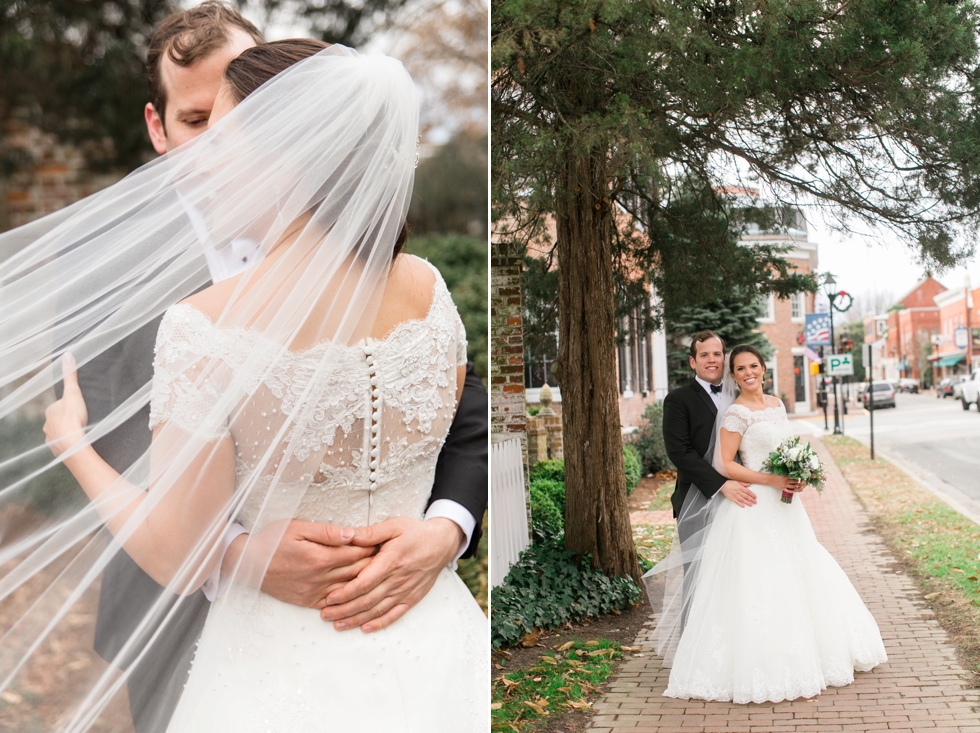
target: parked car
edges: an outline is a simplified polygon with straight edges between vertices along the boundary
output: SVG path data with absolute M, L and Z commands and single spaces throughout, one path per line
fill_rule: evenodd
M 872 383 L 871 392 L 865 390 L 861 397 L 862 403 L 865 408 L 869 408 L 870 401 L 869 398 L 873 393 L 873 409 L 877 409 L 883 407 L 896 407 L 895 395 L 895 391 L 891 383 L 886 381 L 876 381 Z
M 955 399 L 962 399 L 962 384 L 971 378 L 967 375 L 953 376 L 953 384 L 952 397 Z
M 975 369 L 967 380 L 960 384 L 961 399 L 961 403 L 964 410 L 969 410 L 970 403 L 976 405 L 979 413 L 980 411 L 980 369 Z
M 898 391 L 918 394 L 919 390 L 919 380 L 912 378 L 900 378 L 898 384 Z
M 953 395 L 953 378 L 943 378 L 939 383 L 936 389 L 936 394 L 937 398 L 944 398 Z

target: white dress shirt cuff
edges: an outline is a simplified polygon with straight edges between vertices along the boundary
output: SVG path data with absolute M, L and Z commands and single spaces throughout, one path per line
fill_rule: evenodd
M 224 557 L 230 544 L 239 536 L 248 533 L 246 529 L 240 524 L 234 523 L 227 528 L 223 539 L 221 552 L 218 558 L 218 561 L 211 575 L 202 587 L 204 594 L 209 601 L 213 602 L 229 580 L 221 576 L 221 569 Z
M 455 571 L 457 561 L 469 545 L 476 525 L 476 520 L 470 512 L 459 503 L 449 499 L 439 499 L 431 503 L 425 515 L 425 520 L 439 517 L 449 519 L 458 525 L 465 535 L 458 548 L 450 567 Z

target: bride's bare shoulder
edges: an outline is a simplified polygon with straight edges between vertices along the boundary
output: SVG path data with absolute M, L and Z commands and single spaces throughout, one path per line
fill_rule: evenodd
M 218 321 L 234 292 L 239 276 L 231 278 L 211 285 L 181 301 L 181 304 L 192 307 L 202 312 L 213 322 Z
M 437 276 L 436 271 L 428 262 L 414 255 L 400 254 L 394 261 L 388 280 L 385 296 L 390 305 L 403 309 L 407 318 L 421 318 L 427 313 L 433 299 Z
M 780 407 L 785 406 L 781 399 L 773 395 L 765 395 L 767 407 Z

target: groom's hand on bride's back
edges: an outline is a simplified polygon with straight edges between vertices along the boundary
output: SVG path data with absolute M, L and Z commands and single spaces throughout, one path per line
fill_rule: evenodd
M 416 520 L 405 517 L 396 517 L 358 530 L 351 544 L 367 547 L 378 546 L 377 553 L 357 578 L 328 594 L 321 616 L 324 620 L 333 622 L 337 630 L 360 628 L 366 632 L 378 631 L 396 621 L 423 598 L 433 586 L 440 571 L 452 561 L 466 536 L 454 521 L 444 518 L 431 518 L 427 520 Z
M 721 493 L 728 499 L 741 507 L 748 507 L 757 504 L 757 496 L 748 488 L 750 484 L 745 483 L 733 480 L 728 480 L 720 489 Z

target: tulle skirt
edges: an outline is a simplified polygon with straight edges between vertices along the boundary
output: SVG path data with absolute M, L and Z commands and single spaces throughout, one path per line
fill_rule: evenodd
M 752 486 L 759 503 L 744 509 L 722 497 L 704 544 L 700 569 L 693 590 L 686 624 L 677 646 L 665 696 L 741 703 L 789 700 L 817 695 L 828 686 L 842 686 L 853 682 L 855 671 L 866 671 L 887 660 L 878 626 L 843 570 L 816 538 L 800 497 L 789 505 L 779 502 L 780 492 L 766 486 Z
M 320 618 L 317 610 L 290 605 L 248 588 L 232 586 L 211 611 L 199 644 L 189 680 L 168 730 L 172 733 L 322 733 L 326 731 L 355 731 L 395 733 L 456 733 L 489 729 L 489 670 L 487 620 L 463 582 L 450 570 L 443 570 L 427 596 L 394 624 L 381 631 L 366 635 L 358 629 L 338 632 Z

